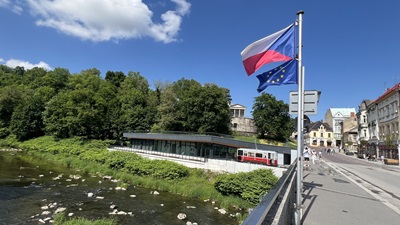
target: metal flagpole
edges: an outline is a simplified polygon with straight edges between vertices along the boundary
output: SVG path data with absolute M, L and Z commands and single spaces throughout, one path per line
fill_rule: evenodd
M 303 112 L 304 100 L 303 90 L 304 86 L 303 84 L 302 63 L 302 16 L 304 13 L 304 11 L 300 11 L 297 13 L 298 17 L 298 27 L 299 33 L 298 50 L 298 54 L 297 58 L 298 62 L 298 106 L 297 129 L 297 151 L 298 155 L 297 164 L 297 174 L 296 209 L 295 215 L 296 215 L 295 219 L 296 225 L 300 225 L 302 222 L 302 187 L 302 169 L 301 165 L 304 145 L 302 145 L 303 141 L 303 128 L 304 110 Z

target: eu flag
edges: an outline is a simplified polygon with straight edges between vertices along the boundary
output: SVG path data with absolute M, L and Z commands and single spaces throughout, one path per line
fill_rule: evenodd
M 297 84 L 298 82 L 298 76 L 297 71 L 298 63 L 296 59 L 292 59 L 271 70 L 261 74 L 257 75 L 257 79 L 258 78 L 260 83 L 257 89 L 259 93 L 266 89 L 268 86 L 272 86 L 274 85 L 276 86 L 284 84 Z

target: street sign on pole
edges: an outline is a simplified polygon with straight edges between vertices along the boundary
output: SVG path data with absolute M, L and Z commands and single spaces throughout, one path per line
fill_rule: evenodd
M 321 93 L 321 91 L 313 90 L 306 91 L 308 90 L 304 91 L 304 104 L 303 108 L 305 116 L 306 115 L 316 115 L 317 113 L 317 107 Z M 298 114 L 298 92 L 296 91 L 292 91 L 291 90 L 290 95 L 289 114 Z

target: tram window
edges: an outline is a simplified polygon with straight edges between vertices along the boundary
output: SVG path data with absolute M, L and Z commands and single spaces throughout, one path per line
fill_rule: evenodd
M 243 155 L 243 150 L 238 150 L 238 155 Z
M 250 157 L 254 157 L 254 153 L 250 152 L 248 153 Z
M 245 151 L 244 156 L 247 156 L 247 152 L 246 153 Z
M 256 157 L 262 158 L 262 154 L 260 153 L 256 153 Z

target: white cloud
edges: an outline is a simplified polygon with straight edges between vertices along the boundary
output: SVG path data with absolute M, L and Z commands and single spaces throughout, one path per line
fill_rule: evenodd
M 40 61 L 39 63 L 35 64 L 33 64 L 27 61 L 24 61 L 16 59 L 12 59 L 5 61 L 4 59 L 0 58 L 0 63 L 1 63 L 9 67 L 14 68 L 18 66 L 23 67 L 25 68 L 23 69 L 31 69 L 35 67 L 39 67 L 43 68 L 47 70 L 52 70 L 52 69 L 47 63 Z
M 14 13 L 21 14 L 23 10 L 21 6 L 19 5 L 19 1 L 17 0 L 17 2 L 13 4 L 10 0 L 0 0 L 0 7 L 8 8 L 9 9 L 13 11 Z
M 105 41 L 147 37 L 166 43 L 177 41 L 177 35 L 182 23 L 182 17 L 189 13 L 191 4 L 184 0 L 171 0 L 176 6 L 174 10 L 168 10 L 161 15 L 162 22 L 158 23 L 153 22 L 153 13 L 146 4 L 139 0 L 58 0 L 54 1 L 44 0 L 27 0 L 25 6 L 29 7 L 29 11 L 37 18 L 36 25 L 54 28 L 60 32 L 86 40 L 97 42 Z M 7 0 L 0 0 L 0 7 L 4 4 L 8 5 L 12 4 Z M 23 4 L 15 4 L 21 6 Z

